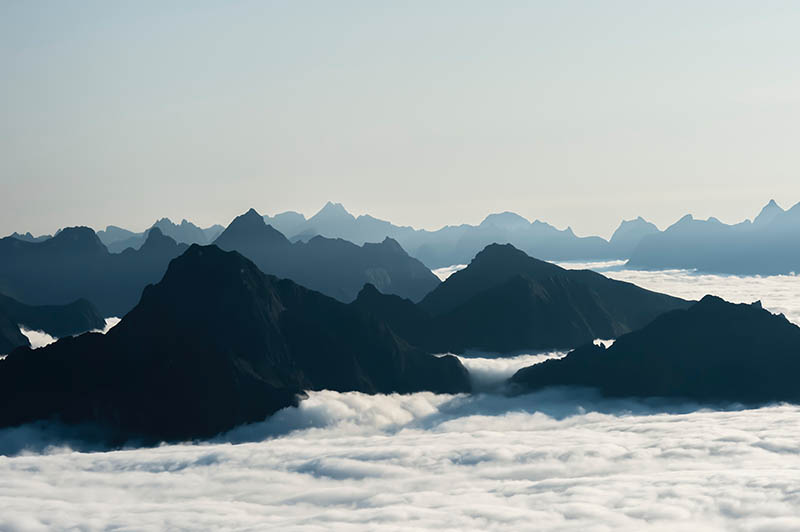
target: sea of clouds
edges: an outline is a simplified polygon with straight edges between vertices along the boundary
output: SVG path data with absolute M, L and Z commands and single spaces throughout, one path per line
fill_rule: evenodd
M 211 443 L 88 453 L 59 448 L 42 453 L 0 458 L 0 530 L 259 530 L 266 529 L 299 530 L 795 530 L 800 529 L 800 407 L 781 405 L 752 410 L 732 408 L 699 411 L 696 406 L 603 400 L 584 390 L 555 390 L 514 398 L 486 394 L 459 396 L 429 394 L 367 396 L 359 393 L 315 392 L 297 408 L 286 409 L 266 422 L 239 428 Z
M 669 402 L 602 399 L 589 389 L 555 389 L 517 397 L 499 395 L 504 380 L 518 369 L 565 353 L 524 353 L 507 359 L 482 352 L 462 357 L 480 393 L 473 395 L 367 395 L 358 393 L 312 392 L 298 407 L 282 410 L 267 421 L 240 427 L 209 442 L 101 452 L 84 443 L 85 433 L 41 424 L 0 431 L 0 500 L 0 530 L 198 530 L 423 530 L 703 530 L 786 531 L 800 528 L 800 406 L 774 405 L 748 410 L 736 405 L 701 405 Z M 612 277 L 694 300 L 710 292 L 733 301 L 761 300 L 766 308 L 800 322 L 800 279 L 793 276 L 751 277 L 697 275 L 691 272 L 631 272 L 609 264 L 592 265 Z

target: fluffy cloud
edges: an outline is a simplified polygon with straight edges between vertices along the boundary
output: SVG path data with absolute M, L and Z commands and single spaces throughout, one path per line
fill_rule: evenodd
M 780 405 L 753 410 L 697 410 L 695 405 L 670 405 L 630 401 L 604 401 L 583 390 L 559 390 L 512 398 L 491 395 L 453 396 L 427 394 L 371 396 L 356 393 L 316 392 L 297 408 L 286 409 L 268 421 L 240 428 L 212 443 L 82 454 L 61 447 L 47 454 L 0 457 L 0 530 L 204 529 L 365 530 L 507 530 L 512 529 L 595 530 L 792 530 L 800 527 L 800 446 L 795 435 L 800 408 Z
M 479 392 L 497 392 L 501 391 L 506 380 L 522 368 L 536 364 L 552 358 L 561 358 L 566 355 L 566 351 L 552 351 L 532 354 L 521 354 L 514 356 L 492 356 L 488 354 L 466 355 L 457 355 L 461 362 L 469 370 L 473 390 Z

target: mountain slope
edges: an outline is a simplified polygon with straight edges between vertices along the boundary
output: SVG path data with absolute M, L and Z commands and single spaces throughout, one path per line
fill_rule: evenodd
M 800 369 L 800 329 L 780 315 L 772 315 L 758 304 L 748 305 L 728 303 L 716 297 L 707 296 L 688 309 L 678 310 L 664 314 L 642 329 L 620 337 L 608 350 L 600 346 L 587 345 L 575 350 L 563 359 L 549 361 L 520 370 L 510 381 L 522 391 L 533 390 L 548 386 L 573 385 L 596 387 L 604 394 L 612 396 L 642 396 L 679 397 L 705 401 L 731 401 L 749 403 L 760 403 L 774 401 L 800 401 L 796 377 Z

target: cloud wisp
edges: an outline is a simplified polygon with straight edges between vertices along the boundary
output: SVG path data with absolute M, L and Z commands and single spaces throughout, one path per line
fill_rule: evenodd
M 53 343 L 58 340 L 58 339 L 42 331 L 32 330 L 28 329 L 21 325 L 19 326 L 21 333 L 28 338 L 32 349 L 37 349 Z M 103 329 L 97 329 L 90 331 L 105 334 L 112 328 L 118 324 L 121 320 L 119 317 L 110 317 L 105 320 L 105 325 Z

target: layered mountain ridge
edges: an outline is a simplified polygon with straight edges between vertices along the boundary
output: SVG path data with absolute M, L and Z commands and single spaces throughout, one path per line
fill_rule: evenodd
M 194 245 L 171 263 L 161 282 L 147 287 L 135 308 L 106 335 L 90 334 L 64 339 L 38 350 L 17 349 L 0 363 L 0 426 L 11 426 L 32 421 L 55 418 L 71 424 L 90 423 L 103 427 L 116 442 L 138 437 L 150 442 L 211 436 L 240 424 L 261 420 L 281 408 L 292 405 L 303 390 L 320 389 L 374 393 L 430 391 L 454 393 L 470 391 L 467 372 L 455 357 L 434 357 L 409 346 L 382 323 L 352 307 L 289 281 L 265 275 L 250 261 L 235 252 Z

